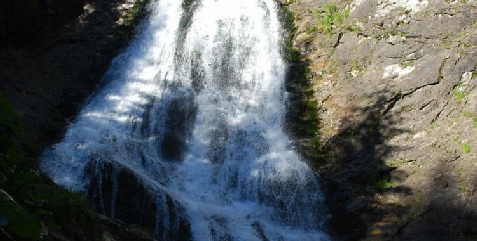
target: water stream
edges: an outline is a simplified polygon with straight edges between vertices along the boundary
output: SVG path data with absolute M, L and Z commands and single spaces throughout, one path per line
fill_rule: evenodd
M 151 3 L 151 14 L 140 27 L 138 36 L 124 52 L 114 60 L 104 78 L 105 86 L 95 94 L 70 126 L 63 140 L 46 150 L 40 163 L 41 169 L 57 183 L 75 191 L 82 192 L 95 202 L 98 211 L 110 216 L 124 219 L 133 218 L 138 224 L 148 224 L 159 240 L 261 240 L 300 240 L 330 240 L 323 230 L 325 216 L 322 193 L 315 175 L 293 150 L 290 140 L 283 131 L 286 97 L 284 79 L 287 68 L 281 52 L 283 31 L 278 16 L 277 4 L 272 0 L 198 0 L 185 3 L 175 0 L 159 0 Z M 130 213 L 131 206 L 138 206 L 141 214 Z

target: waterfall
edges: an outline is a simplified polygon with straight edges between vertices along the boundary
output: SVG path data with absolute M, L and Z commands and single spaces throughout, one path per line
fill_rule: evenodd
M 85 194 L 93 201 L 97 210 L 107 215 L 142 225 L 154 232 L 158 240 L 262 240 L 314 240 L 330 240 L 323 230 L 326 214 L 323 207 L 323 196 L 315 175 L 293 150 L 290 140 L 283 131 L 286 97 L 284 82 L 286 64 L 281 55 L 282 32 L 275 0 L 197 0 L 193 1 L 157 0 L 151 4 L 151 14 L 140 26 L 138 35 L 128 48 L 114 60 L 104 79 L 105 86 L 94 94 L 67 131 L 63 140 L 46 150 L 40 162 L 41 169 L 60 185 Z

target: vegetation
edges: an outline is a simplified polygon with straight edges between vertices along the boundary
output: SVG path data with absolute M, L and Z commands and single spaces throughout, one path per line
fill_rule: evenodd
M 344 22 L 349 14 L 349 10 L 340 10 L 335 4 L 331 3 L 326 3 L 322 8 L 316 9 L 313 13 L 315 17 L 316 21 L 316 25 L 308 30 L 308 32 L 316 31 L 330 36 L 332 35 L 333 30 L 341 28 Z M 355 25 L 351 25 L 346 28 L 352 31 L 359 31 L 359 27 Z
M 99 218 L 92 210 L 88 202 L 79 194 L 73 193 L 58 186 L 40 173 L 35 164 L 35 161 L 24 156 L 19 139 L 23 139 L 23 129 L 16 119 L 16 113 L 7 102 L 0 91 L 0 240 L 50 240 L 52 236 L 59 236 L 69 240 L 102 240 L 101 233 L 104 228 Z M 51 13 L 37 0 L 21 0 L 19 1 L 1 1 L 0 6 L 0 40 L 3 44 L 0 48 L 19 47 L 31 46 L 34 50 L 38 47 L 43 47 L 43 40 L 51 41 L 51 38 L 60 38 L 54 32 L 65 23 L 79 16 L 83 10 L 84 0 L 51 1 L 51 10 L 55 13 Z M 109 26 L 120 26 L 112 32 L 117 35 L 129 34 L 146 13 L 146 6 L 149 0 L 138 0 L 134 6 L 120 12 L 125 21 L 113 23 Z M 101 6 L 102 13 L 119 11 L 115 6 L 110 8 L 109 6 Z M 105 13 L 108 17 L 112 14 Z M 33 51 L 31 55 L 37 55 Z
M 310 76 L 309 62 L 303 59 L 299 50 L 293 46 L 293 40 L 295 28 L 294 21 L 294 14 L 284 6 L 283 11 L 283 23 L 288 32 L 284 40 L 285 52 L 288 62 L 291 63 L 289 71 L 290 73 L 287 82 L 293 94 L 301 97 L 291 103 L 292 107 L 289 115 L 291 119 L 289 124 L 293 130 L 293 134 L 300 139 L 298 148 L 302 149 L 308 159 L 313 160 L 317 165 L 322 158 L 321 141 L 319 133 L 318 102 L 314 96 L 314 92 Z
M 469 144 L 467 143 L 463 143 L 465 144 L 462 144 L 461 148 L 464 153 L 469 153 L 471 149 Z
M 460 101 L 466 97 L 467 95 L 468 94 L 460 89 L 461 85 L 461 83 L 460 83 L 453 89 L 453 93 L 456 101 Z
M 290 62 L 299 62 L 300 60 L 301 55 L 299 51 L 295 47 L 294 49 L 292 41 L 293 39 L 293 35 L 295 30 L 294 21 L 294 14 L 287 8 L 283 8 L 283 22 L 285 29 L 287 29 L 288 33 L 285 37 L 284 41 L 285 51 L 287 58 Z
M 387 178 L 382 178 L 374 182 L 373 186 L 374 190 L 379 191 L 377 192 L 382 192 L 386 190 L 395 186 L 395 184 L 391 179 L 386 177 Z
M 48 230 L 60 232 L 76 240 L 95 240 L 99 235 L 98 221 L 96 216 L 85 201 L 79 194 L 75 194 L 51 184 L 41 176 L 32 161 L 22 156 L 18 140 L 22 130 L 15 122 L 15 113 L 5 100 L 0 91 L 0 212 L 0 227 L 10 235 L 25 240 L 39 240 L 46 234 Z

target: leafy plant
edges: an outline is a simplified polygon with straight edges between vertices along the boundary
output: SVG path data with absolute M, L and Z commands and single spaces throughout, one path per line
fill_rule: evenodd
M 461 83 L 460 83 L 458 84 L 457 84 L 453 90 L 454 97 L 456 101 L 459 101 L 463 99 L 469 94 L 462 90 L 461 89 Z
M 340 10 L 335 4 L 331 3 L 327 3 L 321 8 L 314 11 L 314 15 L 316 20 L 316 24 L 314 28 L 317 32 L 325 34 L 331 36 L 333 30 L 341 27 L 345 20 L 349 14 L 349 10 Z M 355 29 L 357 28 L 352 28 Z
M 469 153 L 471 149 L 469 144 L 467 143 L 463 143 L 465 144 L 462 144 L 461 148 L 464 153 Z
M 393 182 L 390 178 L 384 178 L 380 180 L 379 180 L 374 184 L 373 188 L 377 190 L 378 191 L 384 191 L 395 186 L 394 180 Z
M 346 25 L 345 29 L 348 31 L 353 32 L 359 32 L 361 31 L 361 27 L 356 24 L 349 24 L 351 25 Z

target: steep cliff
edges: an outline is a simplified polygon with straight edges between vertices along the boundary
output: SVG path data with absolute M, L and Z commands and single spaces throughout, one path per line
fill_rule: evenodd
M 283 2 L 295 15 L 294 44 L 308 67 L 308 76 L 314 87 L 314 98 L 318 104 L 320 125 L 319 135 L 326 161 L 314 159 L 318 171 L 326 182 L 325 187 L 328 191 L 328 200 L 333 216 L 330 223 L 331 230 L 339 240 L 476 240 L 477 202 L 475 174 L 477 151 L 477 68 L 477 1 L 375 0 L 345 1 L 298 0 Z

